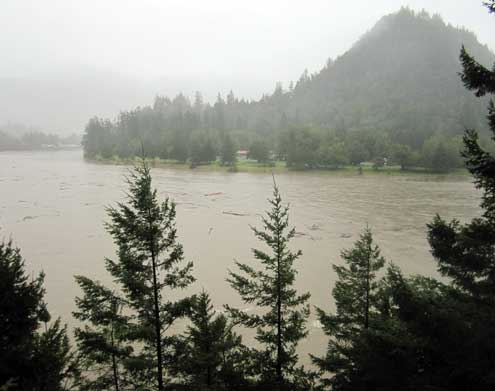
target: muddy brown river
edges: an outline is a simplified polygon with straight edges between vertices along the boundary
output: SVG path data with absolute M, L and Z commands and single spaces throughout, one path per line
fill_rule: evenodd
M 332 310 L 331 290 L 336 279 L 330 264 L 340 262 L 339 253 L 344 248 L 350 247 L 366 224 L 371 227 L 386 259 L 399 265 L 406 274 L 438 275 L 426 239 L 426 225 L 437 212 L 445 218 L 456 218 L 465 221 L 479 214 L 479 192 L 474 189 L 471 177 L 466 175 L 370 174 L 359 175 L 348 172 L 291 172 L 276 175 L 276 179 L 284 199 L 291 207 L 291 222 L 299 233 L 293 241 L 293 249 L 302 248 L 303 254 L 297 265 L 298 272 L 297 285 L 299 289 L 311 292 L 311 304 Z M 73 324 L 74 297 L 79 293 L 72 276 L 80 274 L 111 284 L 111 279 L 104 268 L 104 257 L 114 257 L 113 242 L 102 226 L 106 218 L 104 207 L 123 199 L 125 187 L 123 178 L 128 167 L 85 163 L 81 151 L 68 151 L 18 152 L 0 152 L 0 239 L 12 238 L 21 249 L 30 272 L 45 271 L 46 300 L 53 316 L 61 316 L 66 323 Z M 209 291 L 218 309 L 224 304 L 238 305 L 244 308 L 237 295 L 225 281 L 228 269 L 233 267 L 234 260 L 252 263 L 251 247 L 258 246 L 249 225 L 260 225 L 260 216 L 268 206 L 267 199 L 273 190 L 271 173 L 238 173 L 212 172 L 167 168 L 157 168 L 152 171 L 154 183 L 162 197 L 169 196 L 176 201 L 178 232 L 187 259 L 194 261 L 197 281 L 188 291 L 197 292 L 204 288 Z M 313 316 L 309 320 L 310 336 L 300 345 L 301 361 L 307 363 L 307 352 L 320 353 L 325 348 L 326 340 Z

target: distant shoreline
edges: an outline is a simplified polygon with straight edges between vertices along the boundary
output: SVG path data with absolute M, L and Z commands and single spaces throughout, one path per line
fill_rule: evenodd
M 449 171 L 434 171 L 418 167 L 403 170 L 398 166 L 392 166 L 382 167 L 375 169 L 370 164 L 362 164 L 362 174 L 359 171 L 359 166 L 348 165 L 334 168 L 290 168 L 286 166 L 284 161 L 277 161 L 272 164 L 265 164 L 250 160 L 241 160 L 236 162 L 235 165 L 222 165 L 219 161 L 215 161 L 208 164 L 199 164 L 193 167 L 187 162 L 182 162 L 157 158 L 146 158 L 147 162 L 153 167 L 158 168 L 171 168 L 204 172 L 246 173 L 309 173 L 313 172 L 333 174 L 336 175 L 341 174 L 370 175 L 439 175 L 443 176 L 456 175 L 469 175 L 467 169 L 457 169 Z M 109 158 L 84 158 L 85 161 L 96 164 L 109 165 L 120 165 L 129 166 L 134 164 L 139 161 L 139 158 L 121 158 L 117 157 Z
M 82 150 L 82 146 L 76 145 L 62 145 L 60 146 L 38 147 L 30 147 L 10 148 L 2 149 L 0 146 L 0 153 L 3 152 L 27 152 L 48 151 L 52 151 L 75 150 Z

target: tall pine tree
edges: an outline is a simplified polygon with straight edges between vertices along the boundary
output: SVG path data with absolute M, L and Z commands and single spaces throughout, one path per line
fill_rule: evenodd
M 466 160 L 466 166 L 475 179 L 475 184 L 482 192 L 482 199 L 483 217 L 474 219 L 470 224 L 462 225 L 456 220 L 448 223 L 437 216 L 429 226 L 429 238 L 433 254 L 438 262 L 440 272 L 453 279 L 455 284 L 474 297 L 489 304 L 495 304 L 495 158 L 480 146 L 478 134 L 475 129 L 467 129 L 464 136 L 464 148 L 463 155 Z M 479 97 L 495 93 L 495 70 L 490 70 L 477 62 L 463 46 L 460 57 L 463 68 L 461 77 L 467 89 L 475 90 L 475 95 Z M 495 141 L 495 103 L 490 99 L 488 110 L 488 121 Z M 493 2 L 486 3 L 489 8 Z
M 466 325 L 466 339 L 462 341 L 462 359 L 457 366 L 472 387 L 479 390 L 495 388 L 495 371 L 492 366 L 495 355 L 495 177 L 495 157 L 480 146 L 478 134 L 473 128 L 465 131 L 463 156 L 466 160 L 466 166 L 475 179 L 475 184 L 482 192 L 482 203 L 483 215 L 466 224 L 462 224 L 457 220 L 448 222 L 437 216 L 428 226 L 428 239 L 440 273 L 451 280 L 456 291 L 457 312 L 463 314 L 464 319 L 469 320 Z M 460 56 L 463 68 L 461 76 L 466 88 L 475 91 L 475 95 L 479 97 L 495 93 L 495 69 L 489 70 L 474 59 L 463 46 Z M 495 105 L 491 99 L 488 109 L 488 121 L 495 141 Z M 494 3 L 491 1 L 485 4 L 492 12 Z
M 175 300 L 166 297 L 170 290 L 186 287 L 195 280 L 191 275 L 192 263 L 184 263 L 182 246 L 177 242 L 177 232 L 175 224 L 176 211 L 174 203 L 167 198 L 164 202 L 159 202 L 156 189 L 152 189 L 152 180 L 149 168 L 143 158 L 143 162 L 132 171 L 128 179 L 129 190 L 127 196 L 127 203 L 119 203 L 117 207 L 107 208 L 111 221 L 106 225 L 117 247 L 118 260 L 107 259 L 107 268 L 121 288 L 128 306 L 134 317 L 134 331 L 132 335 L 135 341 L 143 345 L 143 365 L 148 365 L 153 378 L 155 378 L 158 391 L 163 391 L 165 387 L 164 377 L 165 369 L 163 358 L 168 339 L 165 333 L 177 319 L 185 315 L 190 303 L 190 298 Z
M 336 307 L 336 314 L 330 314 L 318 308 L 318 316 L 324 331 L 330 338 L 326 355 L 322 357 L 312 357 L 314 363 L 324 372 L 332 374 L 330 379 L 324 379 L 323 383 L 330 386 L 335 390 L 348 388 L 350 379 L 356 376 L 354 372 L 358 369 L 356 365 L 356 343 L 367 330 L 373 326 L 373 319 L 378 310 L 378 283 L 376 279 L 376 273 L 384 266 L 385 260 L 380 254 L 378 246 L 374 244 L 372 234 L 369 228 L 366 228 L 352 249 L 342 251 L 342 255 L 345 265 L 333 265 L 338 278 L 333 291 Z
M 256 268 L 244 263 L 235 262 L 241 273 L 229 272 L 228 282 L 238 292 L 245 303 L 256 305 L 262 314 L 250 313 L 226 306 L 234 320 L 246 327 L 256 329 L 256 339 L 264 348 L 259 354 L 261 385 L 270 389 L 284 390 L 291 388 L 298 358 L 295 349 L 299 341 L 307 335 L 306 322 L 310 310 L 308 305 L 309 293 L 299 294 L 294 287 L 297 272 L 294 267 L 294 262 L 302 255 L 301 251 L 292 252 L 289 247 L 290 240 L 295 236 L 295 229 L 289 227 L 289 207 L 283 205 L 282 199 L 276 184 L 274 184 L 273 198 L 269 200 L 272 209 L 262 219 L 263 229 L 252 228 L 255 236 L 269 248 L 268 252 L 258 249 L 253 250 L 254 257 L 259 263 Z

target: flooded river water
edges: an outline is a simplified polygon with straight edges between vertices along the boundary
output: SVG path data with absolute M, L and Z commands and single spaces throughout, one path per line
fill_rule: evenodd
M 386 259 L 399 265 L 406 274 L 436 275 L 436 269 L 426 241 L 426 225 L 436 213 L 448 218 L 469 219 L 479 214 L 479 194 L 468 175 L 386 175 L 328 172 L 291 172 L 276 175 L 276 179 L 284 199 L 291 204 L 291 222 L 299 233 L 293 242 L 294 249 L 301 248 L 304 254 L 298 263 L 297 287 L 312 293 L 311 304 L 332 310 L 331 292 L 335 279 L 331 264 L 340 262 L 339 254 L 342 249 L 350 247 L 366 224 L 371 227 Z M 0 152 L 0 238 L 12 238 L 21 249 L 29 270 L 35 272 L 42 270 L 46 273 L 46 298 L 52 315 L 62 317 L 65 322 L 72 323 L 71 313 L 74 309 L 74 297 L 79 293 L 73 275 L 82 274 L 111 284 L 111 280 L 104 268 L 104 257 L 114 257 L 112 238 L 104 231 L 105 207 L 123 199 L 125 187 L 123 178 L 128 167 L 88 163 L 83 160 L 81 151 L 53 151 L 49 152 Z M 253 262 L 251 247 L 258 246 L 249 225 L 260 225 L 260 216 L 268 207 L 267 199 L 273 190 L 271 173 L 241 173 L 209 172 L 158 167 L 152 171 L 154 183 L 162 197 L 169 196 L 177 202 L 177 222 L 180 241 L 184 246 L 186 258 L 195 263 L 194 274 L 198 280 L 189 291 L 209 290 L 218 309 L 223 304 L 240 305 L 238 296 L 225 281 L 228 269 L 233 267 L 234 260 Z M 319 353 L 325 348 L 326 340 L 312 315 L 309 322 L 310 336 L 301 346 L 302 361 L 307 362 L 305 352 Z

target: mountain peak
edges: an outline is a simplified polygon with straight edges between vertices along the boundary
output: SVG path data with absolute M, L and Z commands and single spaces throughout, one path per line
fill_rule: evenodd
M 461 134 L 467 125 L 485 130 L 484 103 L 463 88 L 459 75 L 461 68 L 459 60 L 460 49 L 463 44 L 482 64 L 491 65 L 495 59 L 494 55 L 485 45 L 481 45 L 472 32 L 446 24 L 439 15 L 432 15 L 424 11 L 417 12 L 405 7 L 396 12 L 385 16 L 353 46 L 345 53 L 313 76 L 298 84 L 287 110 L 289 118 L 297 111 L 299 120 L 331 127 L 344 123 L 349 130 L 376 131 L 387 132 L 393 139 L 405 134 L 418 140 L 411 144 L 420 145 L 425 138 L 438 133 L 453 136 Z M 460 112 L 465 114 L 461 119 Z

